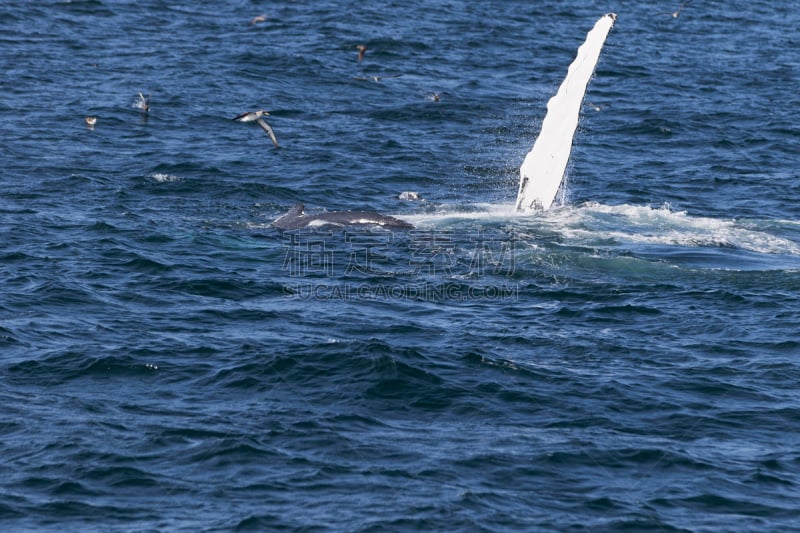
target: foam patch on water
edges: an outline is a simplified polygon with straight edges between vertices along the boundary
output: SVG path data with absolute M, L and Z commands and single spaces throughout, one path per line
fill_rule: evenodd
M 566 245 L 599 246 L 662 245 L 670 246 L 732 248 L 765 254 L 779 254 L 800 256 L 800 244 L 766 230 L 767 223 L 756 221 L 740 222 L 735 220 L 693 216 L 683 211 L 672 211 L 668 205 L 656 208 L 648 206 L 622 205 L 611 206 L 593 203 L 575 207 L 556 208 L 519 215 L 513 213 L 514 205 L 476 205 L 481 211 L 466 211 L 443 208 L 438 213 L 399 216 L 417 226 L 443 226 L 468 221 L 495 224 L 499 223 L 519 225 L 532 234 L 544 233 L 559 236 Z
M 625 244 L 670 245 L 688 247 L 727 247 L 765 254 L 783 254 L 800 256 L 800 245 L 793 241 L 770 233 L 758 227 L 758 221 L 744 224 L 732 219 L 721 219 L 688 215 L 685 211 L 671 211 L 668 206 L 657 208 L 630 205 L 608 206 L 597 204 L 588 204 L 580 208 L 556 211 L 555 215 L 561 215 L 564 225 L 560 233 L 570 240 L 587 240 L 608 239 Z
M 152 180 L 156 182 L 162 183 L 182 181 L 183 179 L 182 177 L 166 173 L 153 173 L 147 176 L 147 177 Z
M 447 224 L 459 221 L 474 221 L 497 222 L 519 220 L 519 216 L 514 213 L 514 204 L 500 204 L 478 203 L 470 205 L 476 209 L 466 210 L 451 206 L 441 206 L 437 212 L 420 214 L 392 214 L 396 217 L 418 226 Z

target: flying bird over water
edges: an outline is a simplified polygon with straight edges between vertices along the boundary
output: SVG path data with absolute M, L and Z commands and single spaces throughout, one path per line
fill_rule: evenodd
M 272 128 L 262 117 L 270 114 L 263 110 L 256 110 L 258 111 L 246 112 L 241 114 L 233 118 L 233 120 L 241 122 L 256 122 L 266 133 L 270 138 L 276 148 L 279 147 L 277 139 Z
M 666 14 L 671 15 L 672 18 L 678 18 L 682 10 L 691 3 L 692 0 L 687 0 L 680 5 L 677 10 L 670 12 L 663 12 L 659 14 Z
M 266 21 L 267 17 L 267 15 L 263 14 L 258 16 L 257 16 L 252 19 L 249 24 L 254 26 L 254 24 Z

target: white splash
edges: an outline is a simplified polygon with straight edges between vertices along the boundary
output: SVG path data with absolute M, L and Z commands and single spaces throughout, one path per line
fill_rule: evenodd
M 147 176 L 154 181 L 161 183 L 170 182 L 175 182 L 180 181 L 183 179 L 182 177 L 165 173 L 154 173 Z
M 521 215 L 511 212 L 509 204 L 481 205 L 478 211 L 463 212 L 443 206 L 439 212 L 401 217 L 418 227 L 452 226 L 460 223 L 505 224 L 512 223 L 522 234 L 551 235 L 565 245 L 615 248 L 619 247 L 656 245 L 697 248 L 729 248 L 764 254 L 786 255 L 800 257 L 800 244 L 775 234 L 760 221 L 748 222 L 690 215 L 683 211 L 673 211 L 669 205 L 658 207 L 627 205 L 607 205 L 591 202 L 575 207 L 565 207 Z M 789 222 L 774 221 L 782 225 L 793 225 Z
M 619 245 L 661 245 L 687 247 L 717 247 L 738 249 L 763 254 L 779 254 L 800 256 L 800 244 L 760 228 L 758 223 L 748 223 L 730 219 L 721 219 L 690 215 L 683 211 L 672 211 L 668 205 L 657 208 L 646 206 L 622 205 L 612 206 L 590 203 L 576 208 L 560 209 L 551 213 L 542 220 L 568 241 L 590 243 L 600 240 L 613 242 Z

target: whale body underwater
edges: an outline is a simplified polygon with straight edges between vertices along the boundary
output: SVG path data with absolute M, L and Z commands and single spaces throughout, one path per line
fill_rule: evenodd
M 588 84 L 594 72 L 604 43 L 616 20 L 616 14 L 610 13 L 600 18 L 588 33 L 557 92 L 548 102 L 540 132 L 532 148 L 527 154 L 520 168 L 520 178 L 515 213 L 520 214 L 549 209 L 553 202 L 562 183 L 571 151 L 580 111 Z M 341 226 L 370 225 L 400 230 L 414 228 L 413 224 L 394 217 L 369 211 L 332 211 L 309 215 L 304 212 L 305 204 L 297 203 L 287 213 L 270 223 L 273 227 L 284 230 L 331 225 Z

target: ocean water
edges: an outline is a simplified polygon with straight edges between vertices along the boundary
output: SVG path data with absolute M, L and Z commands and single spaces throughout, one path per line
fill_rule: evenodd
M 210 3 L 6 0 L 0 6 L 0 184 L 0 529 L 7 531 L 245 531 L 528 530 L 787 531 L 800 528 L 800 51 L 800 5 L 759 0 L 693 1 L 672 17 L 679 1 L 315 2 L 228 0 Z M 511 216 L 520 164 L 580 43 L 599 15 L 619 14 L 587 93 L 567 178 L 556 207 L 544 213 Z M 268 224 L 299 201 L 310 211 L 368 208 L 414 223 L 409 231 L 354 227 L 280 232 Z M 259 127 L 230 120 L 253 109 L 266 109 L 281 146 L 277 150 Z M 151 99 L 148 113 L 136 107 L 139 91 Z M 403 191 L 417 192 L 425 201 L 398 200 Z

